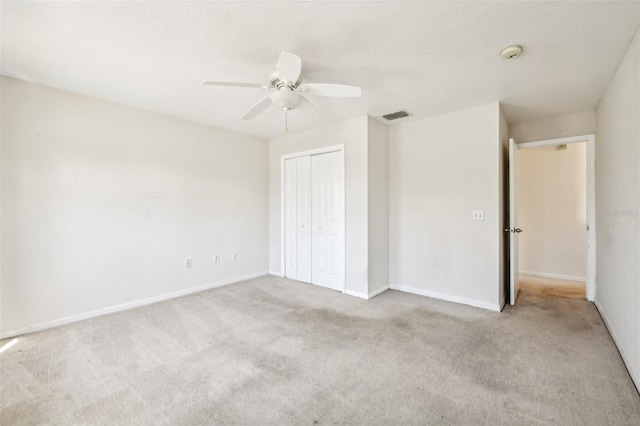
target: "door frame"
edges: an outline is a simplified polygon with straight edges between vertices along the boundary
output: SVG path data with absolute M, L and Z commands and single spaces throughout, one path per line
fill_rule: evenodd
M 280 188 L 280 268 L 281 271 L 280 276 L 285 277 L 286 267 L 285 260 L 286 246 L 285 199 L 285 161 L 294 158 L 324 154 L 335 152 L 340 152 L 340 156 L 341 166 L 344 171 L 343 177 L 343 192 L 344 196 L 343 203 L 343 213 L 341 218 L 342 228 L 343 260 L 341 275 L 342 285 L 342 293 L 346 293 L 346 180 L 345 157 L 345 144 L 339 144 L 309 150 L 281 155 L 280 166 L 281 177 Z
M 560 145 L 583 142 L 587 142 L 586 169 L 586 177 L 587 183 L 586 192 L 587 248 L 586 292 L 587 301 L 593 301 L 596 293 L 596 233 L 595 184 L 595 165 L 596 161 L 595 154 L 595 134 L 584 135 L 552 139 L 521 143 L 517 144 L 518 149 L 536 148 L 540 147 Z

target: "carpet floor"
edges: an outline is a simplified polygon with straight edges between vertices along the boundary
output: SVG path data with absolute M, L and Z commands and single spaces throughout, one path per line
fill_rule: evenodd
M 369 302 L 315 286 L 268 276 L 164 302 L 19 337 L 17 343 L 0 355 L 0 425 L 78 425 L 325 424 L 491 424 L 640 425 L 640 398 L 594 305 L 584 300 L 521 292 L 517 306 L 499 313 L 389 290 Z

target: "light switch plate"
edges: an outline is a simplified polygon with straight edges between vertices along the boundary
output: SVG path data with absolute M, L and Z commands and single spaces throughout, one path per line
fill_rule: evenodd
M 472 219 L 475 221 L 483 221 L 484 219 L 484 211 L 482 210 L 474 210 L 472 213 Z

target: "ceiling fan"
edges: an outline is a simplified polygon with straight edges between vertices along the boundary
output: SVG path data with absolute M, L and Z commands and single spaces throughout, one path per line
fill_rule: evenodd
M 287 52 L 282 52 L 276 66 L 276 70 L 269 75 L 267 84 L 256 83 L 234 82 L 203 81 L 205 85 L 232 87 L 259 88 L 272 92 L 251 107 L 242 117 L 243 121 L 252 119 L 267 109 L 270 105 L 274 105 L 284 110 L 285 114 L 285 130 L 287 130 L 287 112 L 306 104 L 310 106 L 321 116 L 319 110 L 307 99 L 306 95 L 333 97 L 361 97 L 361 88 L 356 86 L 320 83 L 302 83 L 301 77 L 302 63 L 300 56 Z

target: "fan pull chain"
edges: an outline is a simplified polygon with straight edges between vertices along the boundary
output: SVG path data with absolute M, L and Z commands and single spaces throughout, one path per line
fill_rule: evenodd
M 288 132 L 288 108 L 284 108 L 285 114 L 285 132 Z

